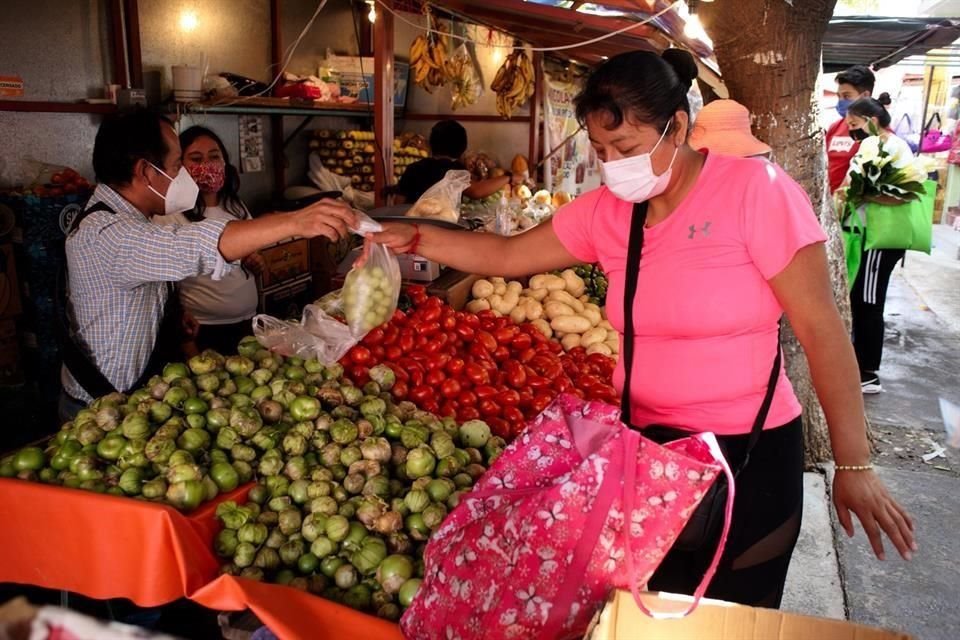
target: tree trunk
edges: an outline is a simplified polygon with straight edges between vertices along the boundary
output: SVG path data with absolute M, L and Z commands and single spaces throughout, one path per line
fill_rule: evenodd
M 700 16 L 706 31 L 712 38 L 723 78 L 730 91 L 730 96 L 745 105 L 753 114 L 755 134 L 771 146 L 775 160 L 806 189 L 819 214 L 820 220 L 829 238 L 827 247 L 837 304 L 849 327 L 849 304 L 843 244 L 838 221 L 828 194 L 824 134 L 819 122 L 819 96 L 818 82 L 821 66 L 821 46 L 836 0 L 737 0 L 733 2 L 700 3 Z M 825 418 L 815 393 L 806 359 L 792 330 L 786 328 L 784 342 L 788 374 L 804 409 L 806 459 L 809 464 L 830 459 L 829 439 Z

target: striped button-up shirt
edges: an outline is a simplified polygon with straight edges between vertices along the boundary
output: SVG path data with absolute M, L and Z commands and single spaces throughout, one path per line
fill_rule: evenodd
M 219 254 L 219 239 L 227 222 L 211 220 L 180 226 L 153 225 L 146 216 L 109 186 L 99 184 L 87 207 L 101 201 L 116 212 L 100 211 L 89 214 L 66 240 L 65 248 L 69 274 L 68 306 L 74 339 L 108 381 L 119 390 L 127 392 L 143 373 L 154 347 L 168 295 L 168 282 L 176 282 L 190 276 L 211 274 L 216 280 L 233 267 Z M 89 402 L 93 400 L 64 366 L 60 375 L 65 391 L 76 399 Z

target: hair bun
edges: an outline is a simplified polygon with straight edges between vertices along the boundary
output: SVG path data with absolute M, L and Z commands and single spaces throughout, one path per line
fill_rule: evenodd
M 664 51 L 661 56 L 674 70 L 677 74 L 681 81 L 687 88 L 691 87 L 692 83 L 698 76 L 698 69 L 694 57 L 688 52 L 682 49 L 676 48 L 672 48 Z
M 892 100 L 889 93 L 885 92 L 880 94 L 877 99 L 878 102 L 885 107 L 892 105 Z

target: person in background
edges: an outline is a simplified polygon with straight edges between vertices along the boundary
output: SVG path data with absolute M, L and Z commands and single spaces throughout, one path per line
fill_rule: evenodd
M 850 292 L 854 346 L 860 371 L 861 385 L 863 394 L 876 394 L 882 392 L 882 387 L 878 374 L 881 363 L 885 331 L 884 310 L 887 291 L 894 266 L 905 257 L 905 250 L 876 249 L 863 252 L 858 274 Z M 878 99 L 862 98 L 850 105 L 845 119 L 851 138 L 861 141 L 872 135 L 871 130 L 878 132 L 885 151 L 894 158 L 892 165 L 899 169 L 913 163 L 914 157 L 908 143 L 890 131 L 891 117 L 886 107 L 892 104 L 889 95 L 883 92 Z M 900 204 L 901 200 L 883 199 L 880 204 Z
M 467 132 L 461 124 L 454 120 L 442 120 L 432 128 L 429 140 L 432 156 L 416 162 L 407 167 L 400 180 L 396 190 L 406 203 L 414 203 L 431 187 L 442 180 L 449 170 L 467 170 L 460 159 L 468 148 Z M 473 181 L 470 187 L 464 191 L 464 196 L 477 200 L 491 196 L 512 183 L 514 177 L 507 171 L 504 176 Z
M 848 109 L 858 98 L 871 97 L 875 86 L 875 77 L 872 71 L 864 66 L 854 66 L 837 75 L 838 95 L 837 111 L 841 118 L 827 130 L 826 141 L 828 160 L 828 175 L 831 194 L 836 192 L 842 185 L 848 173 L 850 162 L 859 149 L 859 142 L 850 137 L 850 133 L 846 119 Z
M 516 277 L 599 261 L 611 280 L 607 308 L 610 323 L 624 334 L 628 246 L 637 203 L 646 203 L 645 240 L 634 297 L 632 381 L 625 390 L 625 362 L 618 362 L 615 383 L 632 404 L 628 421 L 642 432 L 662 424 L 693 432 L 712 431 L 728 446 L 729 465 L 739 469 L 731 531 L 719 568 L 706 595 L 755 606 L 778 607 L 801 522 L 803 483 L 803 435 L 800 404 L 781 364 L 776 374 L 772 404 L 756 445 L 747 457 L 749 435 L 767 392 L 779 348 L 778 325 L 785 312 L 806 353 L 815 387 L 826 414 L 837 467 L 833 495 L 840 522 L 851 537 L 855 512 L 880 559 L 884 558 L 882 531 L 906 559 L 916 550 L 912 521 L 872 470 L 863 399 L 858 386 L 855 352 L 834 301 L 824 245 L 826 238 L 804 190 L 774 163 L 698 152 L 687 144 L 691 114 L 687 95 L 698 70 L 689 52 L 669 48 L 662 57 L 646 50 L 621 54 L 596 67 L 574 104 L 601 161 L 605 185 L 562 207 L 550 221 L 513 237 L 455 231 L 432 226 L 390 223 L 368 239 L 401 253 L 410 252 L 466 272 Z M 721 535 L 719 530 L 697 550 L 672 549 L 649 582 L 650 589 L 690 594 L 701 581 Z
M 738 157 L 760 157 L 769 159 L 772 149 L 753 135 L 751 128 L 751 115 L 747 108 L 738 102 L 727 99 L 719 99 L 706 104 L 698 114 L 689 139 L 690 146 L 699 151 L 703 150 Z
M 256 313 L 259 299 L 256 278 L 264 267 L 263 258 L 256 252 L 243 259 L 241 269 L 234 269 L 216 281 L 211 275 L 192 276 L 180 281 L 178 287 L 183 313 L 183 327 L 186 339 L 183 344 L 185 355 L 189 357 L 209 348 L 225 354 L 233 353 L 240 340 L 251 333 L 251 320 Z M 240 183 L 238 170 L 230 163 L 228 153 L 221 139 L 212 130 L 195 125 L 180 134 L 183 164 L 200 189 L 195 206 L 187 212 L 155 217 L 153 221 L 159 224 L 184 225 L 205 220 L 247 220 L 252 217 L 238 194 Z
M 342 202 L 322 201 L 297 211 L 251 220 L 208 219 L 189 225 L 155 225 L 149 221 L 156 215 L 181 213 L 195 207 L 199 188 L 182 164 L 180 144 L 172 122 L 162 115 L 139 109 L 107 117 L 98 130 L 92 159 L 98 185 L 85 210 L 73 223 L 64 245 L 68 270 L 65 340 L 60 417 L 65 423 L 96 396 L 117 391 L 128 393 L 179 355 L 179 317 L 168 313 L 171 284 L 192 276 L 212 274 L 220 279 L 252 253 L 286 238 L 325 236 L 337 242 L 355 222 L 353 210 Z

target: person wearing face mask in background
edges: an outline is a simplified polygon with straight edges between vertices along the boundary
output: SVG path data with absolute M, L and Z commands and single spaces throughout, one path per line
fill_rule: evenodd
M 777 367 L 778 322 L 785 311 L 806 354 L 828 420 L 837 467 L 833 494 L 841 523 L 852 534 L 851 510 L 857 515 L 882 559 L 881 531 L 885 531 L 905 558 L 915 550 L 911 521 L 872 471 L 855 355 L 832 295 L 824 246 L 825 238 L 805 191 L 772 162 L 695 152 L 687 143 L 690 120 L 687 93 L 698 72 L 691 54 L 672 48 L 661 56 L 646 51 L 621 54 L 595 68 L 574 105 L 602 162 L 604 185 L 560 209 L 550 221 L 512 238 L 391 222 L 369 240 L 468 272 L 513 278 L 599 261 L 610 279 L 607 311 L 611 324 L 624 334 L 627 296 L 635 320 L 620 352 L 634 346 L 629 385 L 624 361 L 618 363 L 615 382 L 632 408 L 627 418 L 634 427 L 662 433 L 663 426 L 712 431 L 725 443 L 731 468 L 743 467 L 737 478 L 732 526 L 724 554 L 707 596 L 753 605 L 779 607 L 788 565 L 800 528 L 802 504 L 803 442 L 800 405 L 782 367 Z M 650 589 L 691 594 L 702 578 L 721 537 L 719 531 L 696 550 L 672 549 L 648 585 Z M 774 392 L 762 433 L 751 450 L 749 433 L 770 387 Z M 629 238 L 644 228 L 641 266 L 627 274 Z M 634 296 L 624 295 L 633 276 L 637 284 Z
M 218 280 L 209 275 L 191 276 L 178 283 L 180 302 L 183 308 L 184 356 L 189 357 L 209 348 L 225 354 L 234 352 L 239 341 L 251 333 L 251 320 L 256 313 L 259 300 L 256 279 L 264 267 L 263 258 L 255 252 L 242 260 L 242 269 L 233 269 Z M 183 225 L 204 220 L 246 220 L 252 217 L 239 196 L 239 172 L 229 161 L 229 155 L 221 139 L 212 131 L 204 127 L 194 126 L 184 131 L 180 136 L 183 165 L 197 184 L 200 192 L 193 208 L 186 212 L 154 217 L 153 223 Z
M 99 183 L 85 210 L 72 224 L 65 243 L 67 268 L 66 335 L 61 353 L 63 358 L 60 418 L 66 422 L 95 397 L 114 391 L 126 393 L 138 387 L 170 361 L 178 360 L 179 319 L 167 313 L 171 284 L 189 277 L 210 274 L 216 279 L 227 275 L 245 257 L 284 238 L 325 236 L 337 242 L 356 221 L 352 209 L 340 202 L 322 201 L 298 211 L 251 220 L 208 220 L 189 225 L 157 225 L 149 222 L 154 215 L 182 213 L 195 207 L 199 188 L 182 164 L 180 145 L 171 120 L 162 115 L 140 109 L 107 117 L 98 129 L 92 160 Z
M 826 135 L 826 141 L 828 160 L 828 175 L 831 194 L 835 192 L 842 186 L 849 170 L 850 162 L 859 149 L 859 141 L 852 138 L 846 121 L 847 109 L 858 99 L 871 96 L 875 86 L 875 77 L 872 71 L 864 66 L 854 66 L 837 75 L 836 79 L 838 86 L 837 94 L 838 98 L 837 109 L 840 119 L 829 128 Z
M 878 372 L 881 365 L 885 328 L 884 310 L 887 291 L 892 273 L 897 263 L 904 258 L 905 250 L 875 249 L 863 252 L 858 272 L 850 293 L 853 341 L 860 370 L 861 386 L 863 394 L 876 394 L 883 391 Z M 850 105 L 845 120 L 852 138 L 861 141 L 873 135 L 870 131 L 877 131 L 884 149 L 894 160 L 890 163 L 896 168 L 903 168 L 913 163 L 914 155 L 907 142 L 890 131 L 891 117 L 886 107 L 891 104 L 890 96 L 884 92 L 878 99 L 862 98 Z M 891 205 L 903 204 L 901 200 L 889 197 L 872 199 L 882 204 Z

